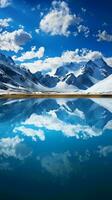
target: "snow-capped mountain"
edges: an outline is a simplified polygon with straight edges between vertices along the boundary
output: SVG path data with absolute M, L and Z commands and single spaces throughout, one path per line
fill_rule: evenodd
M 77 77 L 73 74 L 69 76 L 69 75 L 68 73 L 66 77 L 68 77 L 66 83 L 67 81 L 69 85 L 74 85 L 78 87 L 80 89 L 88 89 L 86 88 L 90 87 L 101 80 L 102 80 L 107 77 L 111 74 L 112 74 L 112 68 L 106 64 L 104 60 L 101 58 L 94 61 L 94 62 L 90 60 L 91 61 L 89 61 L 80 68 L 80 73 Z
M 9 57 L 4 56 L 6 55 L 0 54 L 0 89 L 5 90 L 13 90 L 20 91 L 18 90 L 28 91 L 26 92 L 34 90 L 35 92 L 38 88 L 37 84 L 34 83 L 32 73 L 31 75 L 30 71 L 20 67 L 15 64 L 13 60 Z
M 40 72 L 35 73 L 33 76 L 35 83 L 39 83 L 44 86 L 50 88 L 51 88 L 55 87 L 60 80 L 58 77 L 54 76 L 50 76 L 49 74 L 43 75 L 42 72 L 38 71 Z
M 100 81 L 91 87 L 87 89 L 88 94 L 89 93 L 93 93 L 108 94 L 112 94 L 112 75 L 109 76 L 101 81 Z
M 0 90 L 4 91 L 27 92 L 42 92 L 47 91 L 67 92 L 71 91 L 73 92 L 85 90 L 94 92 L 98 92 L 97 89 L 102 86 L 102 88 L 101 92 L 103 92 L 103 84 L 102 80 L 108 80 L 107 76 L 108 77 L 110 77 L 109 80 L 110 83 L 112 78 L 111 76 L 112 72 L 112 68 L 109 66 L 107 64 L 102 58 L 99 58 L 93 61 L 91 60 L 85 63 L 71 63 L 67 65 L 59 67 L 54 74 L 54 75 L 47 74 L 43 74 L 43 72 L 39 71 L 34 74 L 33 74 L 27 69 L 23 67 L 16 65 L 11 57 L 6 57 L 5 55 L 1 54 L 0 55 Z M 108 87 L 108 94 L 110 90 L 112 91 L 110 87 Z M 107 90 L 107 87 L 104 89 Z M 106 81 L 107 85 L 108 81 Z M 101 86 L 96 86 L 99 85 Z
M 73 69 L 73 63 L 71 69 L 71 63 L 70 66 L 70 70 L 67 64 L 64 69 L 64 66 L 57 69 L 56 73 L 54 74 L 57 75 L 63 81 L 65 81 L 68 85 L 72 85 L 77 87 L 82 90 L 85 90 L 92 86 L 96 83 L 112 74 L 112 68 L 109 66 L 107 64 L 102 58 L 99 58 L 93 61 L 91 60 L 86 63 L 82 63 L 79 65 L 78 63 L 78 65 L 79 68 L 77 68 L 75 63 L 74 69 L 74 72 Z M 76 67 L 76 70 L 75 68 Z
M 65 65 L 58 68 L 57 69 L 55 73 L 56 77 L 57 75 L 58 77 L 63 79 L 66 75 L 70 73 L 74 73 L 74 74 L 76 77 L 80 75 L 82 72 L 82 66 L 83 66 L 87 63 L 83 62 L 79 62 L 81 63 L 73 63 L 65 64 Z

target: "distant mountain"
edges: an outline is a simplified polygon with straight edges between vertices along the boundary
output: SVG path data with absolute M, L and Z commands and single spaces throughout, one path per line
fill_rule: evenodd
M 27 69 L 23 67 L 16 65 L 11 57 L 6 57 L 5 55 L 1 54 L 0 55 L 0 92 L 4 90 L 4 91 L 25 92 L 42 92 L 46 91 L 65 92 L 74 92 L 84 90 L 90 90 L 87 88 L 91 88 L 94 84 L 95 85 L 102 80 L 103 80 L 112 74 L 112 68 L 109 66 L 107 64 L 102 58 L 95 59 L 94 61 L 91 60 L 87 62 L 75 63 L 71 63 L 57 68 L 56 72 L 52 76 L 49 74 L 45 74 L 44 75 L 42 71 L 39 71 L 34 74 L 33 74 Z M 96 92 L 98 91 L 93 91 Z
M 82 63 L 79 65 L 78 63 L 78 68 L 75 63 L 74 65 L 75 65 L 73 69 L 73 64 L 71 69 L 71 63 L 70 66 L 70 70 L 68 64 L 67 66 L 59 67 L 56 71 L 55 75 L 57 75 L 61 80 L 66 82 L 68 85 L 72 85 L 77 87 L 82 90 L 85 90 L 92 86 L 96 83 L 112 74 L 112 68 L 109 66 L 107 64 L 102 58 L 99 58 L 93 61 L 91 60 L 86 63 Z M 74 72 L 73 70 L 74 68 Z
M 90 60 L 89 63 L 88 61 L 85 67 L 83 75 L 84 74 L 88 75 L 88 78 L 89 76 L 92 81 L 94 85 L 95 81 L 98 82 L 100 80 L 102 80 L 111 74 L 112 74 L 112 68 L 106 64 L 106 62 L 101 58 L 94 60 L 94 62 Z
M 48 75 L 43 75 L 42 72 L 38 71 L 40 72 L 38 72 L 33 75 L 35 83 L 39 83 L 44 86 L 50 88 L 51 88 L 55 87 L 60 80 L 59 78 L 55 76 L 51 76 L 47 74 Z
M 70 77 L 66 79 L 69 85 L 74 85 L 78 87 L 80 89 L 84 89 L 84 90 L 88 88 L 89 87 L 90 87 L 99 81 L 102 80 L 107 77 L 111 74 L 112 74 L 112 68 L 106 64 L 106 62 L 101 58 L 98 59 L 94 61 L 94 62 L 90 60 L 91 61 L 89 61 L 80 68 L 80 72 L 82 72 L 76 77 L 72 72 L 72 75 L 67 74 L 67 77 Z
M 56 70 L 55 75 L 61 78 L 63 78 L 69 73 L 75 73 L 73 74 L 77 77 L 81 72 L 81 70 L 80 70 L 85 63 L 86 62 L 82 62 L 78 63 L 73 63 L 65 64 L 65 65 L 60 67 Z

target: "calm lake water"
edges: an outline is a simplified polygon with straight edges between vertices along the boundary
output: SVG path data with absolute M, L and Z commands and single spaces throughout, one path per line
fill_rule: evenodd
M 3 200 L 69 200 L 99 200 L 101 199 L 108 200 L 112 199 L 112 99 L 38 99 L 16 100 L 11 100 L 1 99 L 0 102 L 0 199 Z

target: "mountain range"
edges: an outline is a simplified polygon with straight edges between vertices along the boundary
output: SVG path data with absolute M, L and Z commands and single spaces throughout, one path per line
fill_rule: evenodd
M 93 61 L 94 60 L 89 60 L 88 62 L 82 63 L 73 63 L 67 64 L 56 69 L 55 73 L 53 75 L 47 74 L 43 74 L 43 72 L 39 71 L 33 74 L 27 69 L 16 64 L 11 57 L 8 57 L 2 54 L 0 54 L 0 93 L 13 92 L 52 92 L 50 91 L 59 92 L 72 92 L 103 93 L 112 93 L 112 68 L 106 63 L 102 57 L 98 58 Z

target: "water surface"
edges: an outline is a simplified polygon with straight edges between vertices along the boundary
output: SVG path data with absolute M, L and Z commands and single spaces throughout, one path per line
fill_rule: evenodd
M 21 199 L 34 200 L 66 200 L 71 199 L 69 200 L 112 199 L 112 99 L 25 99 L 15 100 L 1 99 L 0 102 L 0 196 L 2 200 L 9 200 L 13 199 L 17 200 Z

